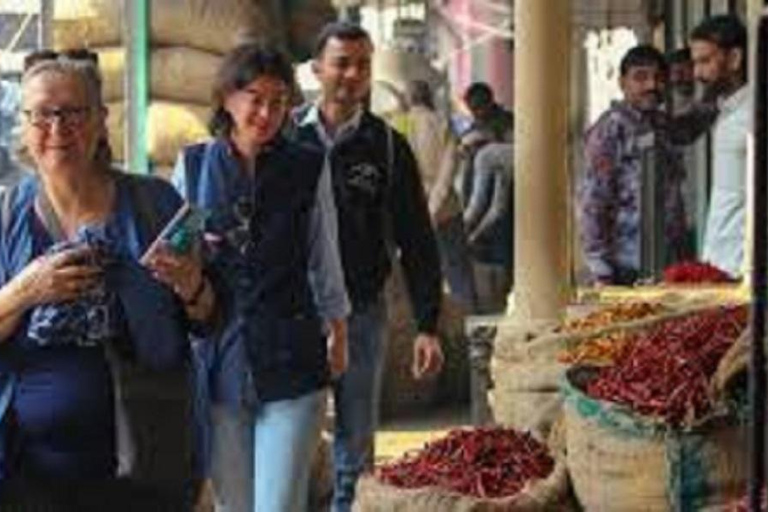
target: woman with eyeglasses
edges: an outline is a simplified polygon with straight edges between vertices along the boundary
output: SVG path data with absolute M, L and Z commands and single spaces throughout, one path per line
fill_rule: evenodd
M 101 98 L 101 78 L 93 60 L 51 54 L 30 62 L 21 79 L 22 108 L 20 156 L 34 172 L 0 196 L 0 430 L 0 498 L 5 498 L 6 483 L 15 481 L 49 483 L 61 493 L 82 489 L 78 482 L 106 481 L 116 477 L 115 392 L 109 360 L 112 352 L 126 353 L 142 367 L 157 369 L 175 368 L 184 363 L 188 345 L 187 330 L 194 326 L 204 327 L 214 318 L 216 298 L 212 286 L 196 256 L 173 253 L 162 247 L 150 255 L 148 268 L 139 263 L 146 249 L 183 202 L 172 186 L 158 179 L 128 175 L 112 168 L 105 123 L 107 113 Z
M 184 148 L 174 172 L 174 183 L 189 201 L 212 211 L 206 233 L 213 264 L 228 285 L 222 300 L 228 315 L 227 327 L 216 343 L 201 344 L 196 354 L 203 388 L 208 390 L 210 409 L 202 414 L 211 416 L 210 465 L 218 511 L 297 512 L 306 510 L 311 460 L 320 437 L 328 383 L 347 368 L 346 317 L 350 308 L 344 285 L 336 236 L 336 222 L 330 179 L 321 154 L 287 139 L 283 132 L 295 87 L 293 69 L 284 56 L 274 49 L 247 43 L 230 51 L 219 68 L 213 91 L 212 141 Z

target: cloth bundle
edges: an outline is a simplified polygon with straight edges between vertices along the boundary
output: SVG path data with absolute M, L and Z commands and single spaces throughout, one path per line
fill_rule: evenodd
M 74 240 L 57 243 L 50 247 L 46 254 L 54 254 L 69 249 L 85 246 L 92 250 L 93 263 L 102 268 L 105 273 L 98 284 L 80 299 L 59 303 L 44 304 L 36 307 L 32 312 L 27 334 L 29 340 L 37 346 L 60 346 L 65 345 L 94 346 L 118 337 L 123 325 L 122 309 L 116 293 L 107 284 L 108 269 L 116 264 L 117 256 L 115 245 L 106 234 L 105 230 L 96 226 L 85 226 L 78 231 Z

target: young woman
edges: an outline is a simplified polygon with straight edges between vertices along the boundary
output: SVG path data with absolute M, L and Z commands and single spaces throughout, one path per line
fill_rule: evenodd
M 187 200 L 211 211 L 206 234 L 213 267 L 228 285 L 223 300 L 228 325 L 215 344 L 200 344 L 197 355 L 204 388 L 210 392 L 212 422 L 211 439 L 211 471 L 219 510 L 250 510 L 270 512 L 298 512 L 306 509 L 310 461 L 318 441 L 330 377 L 344 371 L 347 359 L 345 315 L 350 311 L 337 247 L 336 220 L 329 175 L 321 154 L 288 140 L 282 132 L 294 90 L 293 68 L 280 52 L 253 43 L 237 47 L 223 60 L 214 89 L 213 140 L 185 148 L 176 167 L 174 182 Z

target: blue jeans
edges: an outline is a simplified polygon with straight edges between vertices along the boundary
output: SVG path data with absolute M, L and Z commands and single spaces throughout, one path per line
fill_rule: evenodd
M 324 389 L 303 395 L 297 398 L 259 404 L 253 415 L 253 472 L 254 512 L 305 512 L 307 508 L 311 463 L 319 441 L 327 394 Z
M 210 474 L 215 494 L 215 512 L 251 512 L 253 503 L 253 455 L 254 451 L 253 436 L 253 412 L 244 408 L 238 409 L 222 404 L 211 404 Z
M 458 214 L 438 226 L 435 231 L 443 271 L 449 286 L 451 295 L 459 302 L 468 314 L 472 314 L 476 312 L 478 304 L 478 298 L 469 248 L 467 244 L 462 215 Z
M 386 344 L 385 334 L 386 322 L 386 308 L 383 296 L 362 311 L 355 312 L 350 316 L 348 328 L 349 346 L 349 363 L 347 371 L 334 385 L 335 427 L 333 452 L 334 456 L 334 492 L 332 508 L 333 512 L 349 512 L 354 499 L 357 480 L 365 468 L 371 463 L 374 436 L 378 423 L 378 413 Z

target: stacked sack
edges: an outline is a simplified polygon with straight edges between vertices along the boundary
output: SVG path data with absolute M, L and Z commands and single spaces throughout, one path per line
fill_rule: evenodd
M 182 145 L 203 139 L 208 135 L 207 128 L 211 91 L 216 71 L 224 54 L 242 39 L 251 38 L 267 40 L 270 35 L 269 23 L 274 15 L 258 0 L 156 0 L 150 3 L 150 62 L 149 107 L 147 125 L 147 146 L 150 160 L 156 168 L 167 169 L 172 166 Z M 110 0 L 58 0 L 54 3 L 53 28 L 53 46 L 57 49 L 87 47 L 97 52 L 104 81 L 103 93 L 109 110 L 108 123 L 110 142 L 116 160 L 124 160 L 123 140 L 126 124 L 124 83 L 125 79 L 126 49 L 122 44 L 124 13 L 121 2 Z

